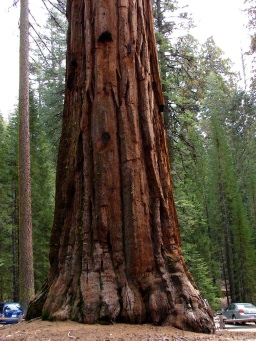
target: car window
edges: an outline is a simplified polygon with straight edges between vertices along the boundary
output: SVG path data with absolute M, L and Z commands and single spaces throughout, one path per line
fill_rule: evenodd
M 249 303 L 247 304 L 242 305 L 243 307 L 248 308 L 254 308 L 256 307 L 252 304 Z
M 246 307 L 248 308 L 249 307 L 242 304 L 241 304 L 237 305 L 238 310 L 239 309 L 242 309 Z
M 0 312 L 2 312 L 4 304 L 3 306 L 2 302 L 0 305 Z
M 9 305 L 8 303 L 8 308 L 11 310 L 19 310 L 20 309 L 20 305 L 17 303 L 10 303 Z

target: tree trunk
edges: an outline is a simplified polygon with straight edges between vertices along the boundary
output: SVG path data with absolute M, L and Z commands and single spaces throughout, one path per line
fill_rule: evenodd
M 97 0 L 68 0 L 67 5 L 67 15 L 69 22 L 65 103 L 63 118 L 63 127 L 58 160 L 55 217 L 51 239 L 50 270 L 47 284 L 30 306 L 28 319 L 39 315 L 60 320 L 69 319 L 85 323 L 95 323 L 101 321 L 111 321 L 135 323 L 149 322 L 170 324 L 182 329 L 209 332 L 213 331 L 213 321 L 210 309 L 200 295 L 185 265 L 181 252 L 180 237 L 173 197 L 166 143 L 162 117 L 163 102 L 154 34 L 151 1 L 135 0 Z
M 30 163 L 30 144 L 29 121 L 29 9 L 28 0 L 20 0 L 20 72 L 19 95 L 19 261 L 20 293 L 20 301 L 23 309 L 26 313 L 29 301 L 34 297 L 34 284 L 33 261 L 32 236 L 32 224 L 31 201 Z

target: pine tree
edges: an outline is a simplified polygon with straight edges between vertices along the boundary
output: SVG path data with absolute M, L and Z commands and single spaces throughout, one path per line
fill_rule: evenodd
M 193 248 L 194 252 L 189 254 L 185 253 L 185 259 L 189 258 L 188 266 L 193 275 L 196 274 L 195 264 L 205 269 L 208 265 L 207 275 L 195 276 L 199 288 L 208 287 L 208 299 L 213 307 L 216 308 L 215 296 L 217 291 L 216 287 L 213 283 L 215 274 L 213 270 L 213 262 L 210 256 L 211 242 L 207 232 L 207 219 L 204 204 L 203 180 L 204 175 L 200 169 L 200 164 L 204 152 L 200 144 L 201 138 L 197 129 L 197 119 L 200 106 L 200 102 L 203 98 L 205 86 L 203 71 L 199 60 L 200 56 L 199 43 L 190 34 L 172 40 L 172 32 L 176 24 L 169 19 L 172 15 L 166 15 L 165 8 L 176 14 L 179 9 L 176 3 L 161 1 L 155 1 L 155 14 L 156 36 L 158 44 L 160 66 L 166 105 L 164 114 L 172 173 L 174 181 L 176 203 L 181 231 L 182 242 L 185 250 Z M 187 16 L 183 14 L 183 22 Z
M 0 233 L 0 264 L 0 296 L 1 300 L 12 300 L 19 301 L 18 250 L 18 219 L 17 176 L 17 120 L 11 119 L 8 125 L 1 120 L 0 154 L 0 186 L 1 190 L 0 207 L 0 223 L 2 227 Z
M 34 261 L 36 265 L 34 270 L 35 274 L 35 290 L 38 292 L 44 283 L 48 273 L 49 267 L 49 242 L 53 219 L 55 186 L 55 163 L 51 156 L 52 154 L 52 146 L 43 127 L 44 126 L 44 122 L 40 114 L 37 102 L 32 91 L 30 93 L 30 120 L 31 142 L 31 177 L 32 199 L 33 236 L 33 245 Z
M 218 78 L 213 72 L 208 76 L 209 91 L 204 103 L 204 113 L 208 120 L 209 152 L 209 206 L 209 219 L 211 227 L 211 236 L 215 241 L 217 250 L 221 253 L 214 256 L 219 258 L 219 264 L 224 260 L 223 273 L 223 278 L 228 282 L 230 297 L 232 301 L 240 301 L 251 300 L 253 296 L 254 284 L 253 285 L 254 271 L 253 263 L 255 256 L 255 251 L 251 242 L 249 227 L 246 214 L 246 210 L 243 204 L 237 175 L 234 167 L 234 163 L 229 141 L 226 134 L 225 127 L 226 119 L 230 114 L 230 97 L 228 93 L 223 92 L 223 86 Z
M 57 149 L 59 142 L 61 127 L 61 123 L 64 100 L 65 64 L 66 46 L 66 28 L 67 24 L 64 15 L 54 10 L 49 15 L 45 27 L 42 28 L 39 35 L 40 39 L 37 37 L 32 53 L 33 57 L 30 66 L 30 70 L 32 77 L 32 81 L 34 92 L 38 102 L 38 114 L 42 123 L 41 128 L 45 133 L 51 143 L 52 160 L 56 163 L 57 153 Z

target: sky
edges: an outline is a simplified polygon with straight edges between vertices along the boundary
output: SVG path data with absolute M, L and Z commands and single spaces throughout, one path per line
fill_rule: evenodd
M 195 37 L 202 43 L 206 41 L 208 37 L 213 36 L 215 43 L 225 54 L 225 56 L 232 60 L 235 64 L 234 68 L 237 72 L 242 70 L 241 53 L 241 49 L 245 52 L 249 50 L 250 43 L 249 38 L 249 33 L 246 27 L 248 20 L 246 13 L 241 10 L 244 9 L 244 0 L 216 0 L 212 1 L 202 0 L 179 0 L 180 5 L 188 3 L 187 11 L 191 13 L 197 27 L 190 32 Z
M 14 0 L 0 0 L 0 47 L 1 51 L 0 56 L 0 111 L 7 120 L 9 113 L 11 113 L 17 105 L 18 98 L 19 80 L 19 7 L 13 7 Z M 43 9 L 41 4 L 42 0 L 30 0 L 30 9 L 32 13 L 37 13 L 37 19 L 41 21 L 42 17 Z
M 234 71 L 242 71 L 241 54 L 241 47 L 245 53 L 249 47 L 249 41 L 248 32 L 245 27 L 247 20 L 246 15 L 241 12 L 243 5 L 243 0 L 216 0 L 212 1 L 202 0 L 179 0 L 179 4 L 189 4 L 186 10 L 191 13 L 197 28 L 192 30 L 191 34 L 201 42 L 199 43 L 204 43 L 208 37 L 213 36 L 216 45 L 224 51 L 226 57 L 230 58 L 235 64 Z M 19 76 L 19 9 L 11 6 L 15 0 L 0 0 L 0 44 L 1 48 L 0 59 L 0 70 L 1 74 L 0 89 L 0 111 L 7 119 L 9 112 L 13 111 L 14 107 L 17 105 Z M 35 18 L 42 18 L 41 14 L 42 10 L 41 0 L 30 0 L 30 8 L 33 13 L 41 13 Z
M 19 16 L 17 8 L 12 9 L 8 12 L 8 7 L 12 5 L 12 0 L 0 0 L 0 46 L 1 50 L 0 57 L 0 73 L 1 77 L 0 86 L 0 111 L 5 117 L 8 113 L 8 111 L 12 109 L 17 101 L 18 85 L 19 55 L 18 57 L 19 43 L 18 18 Z

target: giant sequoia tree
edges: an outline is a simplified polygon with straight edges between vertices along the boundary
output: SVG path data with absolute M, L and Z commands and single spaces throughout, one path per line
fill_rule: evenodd
M 174 205 L 165 137 L 162 118 L 163 103 L 154 35 L 151 1 L 135 0 L 98 0 L 67 0 L 67 15 L 69 23 L 65 100 L 62 133 L 58 157 L 55 214 L 50 247 L 50 270 L 47 282 L 42 291 L 30 305 L 27 319 L 40 315 L 59 320 L 69 319 L 85 323 L 94 323 L 104 320 L 137 323 L 147 322 L 172 324 L 178 328 L 206 332 L 213 331 L 213 322 L 210 309 L 201 296 L 185 266 L 181 251 L 180 238 L 176 213 Z

